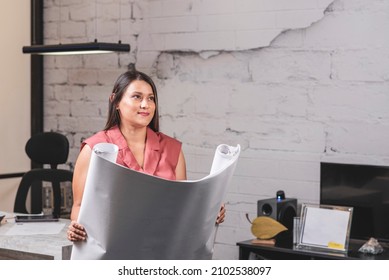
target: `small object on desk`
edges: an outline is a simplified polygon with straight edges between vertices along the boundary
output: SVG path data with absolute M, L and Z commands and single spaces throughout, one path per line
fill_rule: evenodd
M 358 251 L 362 253 L 371 254 L 375 254 L 373 255 L 379 254 L 383 252 L 383 247 L 379 244 L 378 240 L 374 238 L 370 238 Z
M 262 239 L 256 238 L 258 239 L 253 239 L 251 242 L 252 244 L 257 245 L 268 245 L 272 246 L 275 245 L 276 241 L 273 237 L 273 239 Z
M 31 216 L 21 215 L 16 215 L 15 220 L 16 223 L 35 222 L 54 222 L 58 221 L 58 218 L 57 218 L 52 215 L 35 215 Z

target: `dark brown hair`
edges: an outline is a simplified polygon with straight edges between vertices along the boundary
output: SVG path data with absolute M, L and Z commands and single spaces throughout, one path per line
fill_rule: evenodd
M 136 80 L 140 81 L 144 81 L 150 85 L 152 89 L 154 95 L 155 101 L 155 112 L 153 118 L 148 126 L 155 132 L 159 132 L 159 118 L 158 105 L 157 90 L 155 85 L 151 78 L 147 75 L 139 71 L 135 70 L 130 70 L 120 75 L 116 81 L 113 88 L 112 94 L 109 101 L 109 108 L 107 121 L 104 130 L 107 130 L 117 125 L 120 126 L 120 118 L 119 113 L 116 108 L 121 100 L 126 90 L 131 83 Z

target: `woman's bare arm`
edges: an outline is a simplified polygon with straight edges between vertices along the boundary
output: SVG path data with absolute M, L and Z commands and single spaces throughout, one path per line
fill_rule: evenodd
M 182 150 L 181 150 L 178 161 L 175 172 L 176 174 L 176 180 L 185 180 L 187 179 L 186 170 L 186 165 L 184 155 Z
M 75 166 L 73 177 L 72 187 L 73 191 L 73 204 L 71 214 L 71 223 L 69 226 L 68 235 L 68 239 L 72 241 L 76 241 L 85 240 L 86 236 L 85 230 L 83 226 L 77 223 L 79 213 L 84 190 L 85 186 L 86 178 L 92 152 L 91 148 L 86 144 L 81 151 L 77 159 Z

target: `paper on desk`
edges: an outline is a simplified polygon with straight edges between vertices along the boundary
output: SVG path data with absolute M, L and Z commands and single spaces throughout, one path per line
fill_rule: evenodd
M 88 235 L 87 242 L 75 242 L 72 251 L 71 259 L 211 259 L 216 228 L 215 223 L 218 213 L 234 171 L 240 152 L 240 146 L 233 147 L 222 144 L 217 147 L 210 174 L 202 179 L 189 181 L 177 181 L 167 180 L 135 171 L 114 163 L 117 153 L 117 147 L 112 144 L 103 143 L 95 146 L 91 159 L 82 204 L 79 215 L 79 222 L 85 226 Z M 107 155 L 111 160 L 104 159 Z
M 10 236 L 22 235 L 24 236 L 42 234 L 59 234 L 64 227 L 65 227 L 65 223 L 53 222 L 35 222 L 33 223 L 16 223 L 7 231 L 5 235 Z

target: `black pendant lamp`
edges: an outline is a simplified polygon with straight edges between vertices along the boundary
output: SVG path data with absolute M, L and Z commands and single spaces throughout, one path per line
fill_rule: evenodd
M 94 42 L 86 43 L 63 44 L 53 45 L 41 45 L 23 46 L 23 53 L 27 54 L 46 55 L 66 55 L 89 54 L 100 54 L 118 52 L 130 52 L 130 44 L 123 44 L 119 41 L 118 43 L 112 43 L 98 42 L 96 39 Z
M 130 44 L 123 44 L 120 40 L 116 43 L 98 42 L 96 38 L 93 42 L 81 43 L 74 43 L 64 44 L 60 43 L 56 45 L 42 45 L 34 44 L 30 46 L 24 46 L 22 50 L 24 54 L 41 55 L 67 55 L 90 54 L 101 54 L 119 52 L 130 52 Z M 95 3 L 95 33 L 97 29 L 96 22 L 97 13 L 96 4 L 96 0 Z M 121 1 L 119 0 L 119 11 L 121 11 Z M 35 35 L 33 32 L 33 42 L 35 42 Z M 60 5 L 59 13 L 61 14 L 61 3 Z M 33 17 L 35 17 L 35 10 L 33 10 Z

